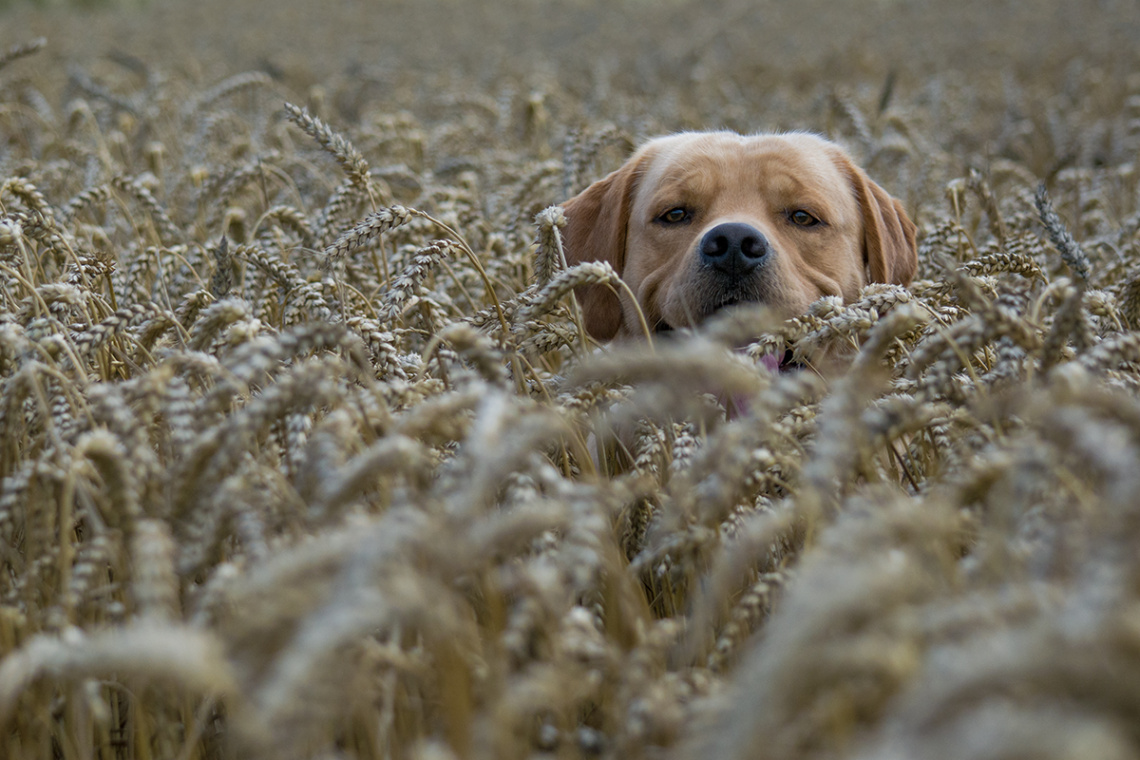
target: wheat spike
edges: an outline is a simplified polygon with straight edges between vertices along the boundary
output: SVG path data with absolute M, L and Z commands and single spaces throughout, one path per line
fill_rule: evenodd
M 1075 241 L 1054 209 L 1045 186 L 1041 184 L 1038 188 L 1035 197 L 1035 201 L 1041 221 L 1045 227 L 1051 241 L 1057 249 L 1072 273 L 1080 282 L 1087 283 L 1090 276 L 1090 265 L 1087 256 L 1079 244 Z
M 287 117 L 317 142 L 334 158 L 350 180 L 365 194 L 372 198 L 374 192 L 369 174 L 370 169 L 369 164 L 350 142 L 332 129 L 319 118 L 310 114 L 307 108 L 297 106 L 286 102 L 284 107 Z
M 324 258 L 322 266 L 328 269 L 340 260 L 372 239 L 392 229 L 407 223 L 413 217 L 413 211 L 398 204 L 369 215 L 350 230 L 342 234 L 324 250 Z
M 0 55 L 0 69 L 21 58 L 29 56 L 46 46 L 48 40 L 43 37 L 39 37 L 28 42 L 15 45 L 11 47 Z

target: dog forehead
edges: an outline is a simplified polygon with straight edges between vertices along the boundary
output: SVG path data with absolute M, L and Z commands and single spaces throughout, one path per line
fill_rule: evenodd
M 809 133 L 745 135 L 729 132 L 690 132 L 655 138 L 643 147 L 645 161 L 639 195 L 640 205 L 654 202 L 659 195 L 712 197 L 726 192 L 745 193 L 751 190 L 768 192 L 783 197 L 810 195 L 825 193 L 835 202 L 838 189 L 848 187 L 838 161 L 843 151 L 833 143 Z

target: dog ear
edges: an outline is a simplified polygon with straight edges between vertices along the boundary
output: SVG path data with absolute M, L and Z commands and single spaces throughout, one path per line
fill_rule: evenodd
M 589 261 L 606 261 L 621 276 L 624 268 L 630 209 L 641 162 L 641 156 L 635 156 L 619 169 L 592 184 L 580 193 L 562 204 L 567 223 L 562 232 L 567 266 Z M 623 310 L 618 296 L 606 285 L 591 285 L 578 288 L 575 293 L 581 306 L 586 330 L 596 340 L 607 341 L 616 336 L 622 326 Z
M 863 255 L 870 282 L 909 285 L 917 269 L 916 226 L 908 217 L 900 201 L 892 197 L 881 187 L 869 178 L 865 172 L 844 155 L 843 161 L 852 180 L 864 223 Z

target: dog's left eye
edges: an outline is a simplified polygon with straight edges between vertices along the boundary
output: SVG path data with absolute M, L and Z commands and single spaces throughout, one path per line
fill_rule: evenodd
M 809 213 L 801 209 L 790 212 L 789 219 L 795 224 L 802 227 L 810 227 L 819 224 L 819 220 Z
M 688 210 L 683 207 L 676 207 L 666 211 L 657 218 L 657 221 L 669 224 L 677 224 L 688 220 L 689 216 Z

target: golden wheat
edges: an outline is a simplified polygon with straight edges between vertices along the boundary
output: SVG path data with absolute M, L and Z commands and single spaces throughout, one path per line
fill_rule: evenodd
M 1137 757 L 1140 493 L 1140 103 L 1134 11 L 1126 1 L 903 7 L 898 3 L 703 4 L 504 1 L 491 10 L 442 1 L 384 4 L 377 27 L 331 5 L 205 2 L 198 16 L 176 5 L 86 12 L 3 9 L 0 13 L 0 359 L 0 758 L 298 758 L 1007 758 Z M 626 287 L 609 263 L 565 264 L 560 202 L 619 165 L 645 135 L 722 125 L 740 130 L 809 128 L 841 141 L 919 222 L 920 277 L 908 288 L 871 284 L 850 304 L 832 297 L 783 322 L 761 306 L 724 312 L 704 326 L 601 349 L 583 332 L 575 287 Z M 799 368 L 773 373 L 773 355 Z

